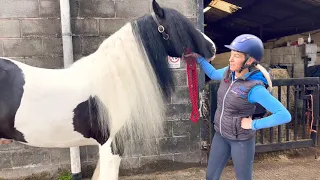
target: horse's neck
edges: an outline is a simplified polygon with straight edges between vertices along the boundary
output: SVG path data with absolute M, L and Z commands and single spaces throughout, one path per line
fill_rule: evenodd
M 126 56 L 134 49 L 129 48 L 135 43 L 130 24 L 128 23 L 116 32 L 102 42 L 98 48 L 95 52 L 85 57 L 83 57 L 73 64 L 71 68 L 75 72 L 81 73 L 82 75 L 86 74 L 86 76 L 90 76 L 95 79 L 98 75 L 100 77 L 104 75 L 107 75 L 110 70 L 115 67 L 115 63 L 117 64 L 121 63 L 121 66 L 126 66 Z
M 96 94 L 105 94 L 106 91 L 112 90 L 111 86 L 127 90 L 130 95 L 129 89 L 124 89 L 124 82 L 131 78 L 135 78 L 137 72 L 132 72 L 137 70 L 138 66 L 148 66 L 147 58 L 144 53 L 142 53 L 140 45 L 137 41 L 137 39 L 133 33 L 131 23 L 128 23 L 119 30 L 108 38 L 109 39 L 104 40 L 96 51 L 90 55 L 81 59 L 73 65 L 74 72 L 76 72 L 81 76 L 89 76 L 91 83 L 97 88 L 93 88 Z
M 97 97 L 104 107 L 105 107 L 109 113 L 100 115 L 102 117 L 106 116 L 109 120 L 117 123 L 111 125 L 111 134 L 116 133 L 125 122 L 126 120 L 131 119 L 141 120 L 142 118 L 151 119 L 158 118 L 157 111 L 162 108 L 162 101 L 160 92 L 157 83 L 156 76 L 149 61 L 137 40 L 137 37 L 134 33 L 131 23 L 128 23 L 118 31 L 106 40 L 99 46 L 98 50 L 82 61 L 80 66 L 83 70 L 78 69 L 77 72 L 88 74 L 91 78 L 92 94 Z M 157 104 L 149 105 L 153 103 L 157 101 Z

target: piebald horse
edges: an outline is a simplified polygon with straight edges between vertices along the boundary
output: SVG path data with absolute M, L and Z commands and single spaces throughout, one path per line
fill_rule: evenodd
M 95 52 L 78 60 L 66 69 L 48 69 L 35 67 L 13 60 L 4 58 L 0 58 L 0 138 L 18 141 L 29 146 L 52 148 L 65 148 L 77 146 L 99 145 L 99 158 L 93 179 L 110 180 L 118 179 L 119 166 L 123 152 L 127 149 L 131 150 L 137 147 L 139 143 L 127 143 L 130 141 L 143 140 L 144 150 L 151 149 L 154 145 L 150 139 L 162 136 L 164 125 L 166 104 L 165 100 L 174 90 L 174 78 L 167 62 L 167 57 L 182 57 L 187 47 L 208 59 L 215 57 L 216 50 L 213 42 L 196 28 L 193 23 L 175 9 L 163 8 L 154 0 L 152 4 L 153 12 L 127 23 L 111 36 L 103 41 Z

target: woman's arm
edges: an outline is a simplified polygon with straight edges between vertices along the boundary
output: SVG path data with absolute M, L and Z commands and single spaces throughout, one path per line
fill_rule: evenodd
M 284 107 L 282 103 L 268 92 L 266 88 L 260 85 L 259 85 L 252 88 L 248 95 L 248 101 L 251 103 L 258 103 L 261 105 L 270 112 L 273 114 L 267 117 L 252 121 L 252 129 L 255 130 L 272 127 L 275 126 L 287 123 L 291 121 L 291 115 L 288 110 Z
M 216 70 L 218 69 L 216 69 L 203 57 L 200 56 L 196 58 L 197 62 L 201 67 L 207 76 L 212 80 L 221 80 L 226 69 L 227 71 L 228 67 L 229 66 Z

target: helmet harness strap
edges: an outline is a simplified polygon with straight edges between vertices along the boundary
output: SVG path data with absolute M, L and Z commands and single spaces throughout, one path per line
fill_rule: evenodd
M 248 65 L 246 64 L 250 57 L 250 55 L 245 53 L 245 60 L 242 64 L 241 69 L 240 67 L 239 73 L 241 73 L 243 69 L 244 70 L 246 68 L 251 68 L 257 65 L 259 63 L 255 61 L 250 65 Z
M 241 69 L 240 67 L 239 73 L 243 72 L 241 71 L 244 70 L 246 68 L 250 68 L 248 67 L 250 66 L 245 63 L 249 60 L 250 56 L 247 54 L 245 54 L 245 60 L 242 64 Z

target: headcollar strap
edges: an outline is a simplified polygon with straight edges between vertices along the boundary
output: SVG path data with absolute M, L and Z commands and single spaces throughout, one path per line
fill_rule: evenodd
M 164 26 L 160 24 L 154 12 L 151 13 L 152 17 L 156 23 L 158 27 L 158 30 L 162 35 L 165 40 L 168 40 L 169 38 L 169 34 L 166 33 Z

